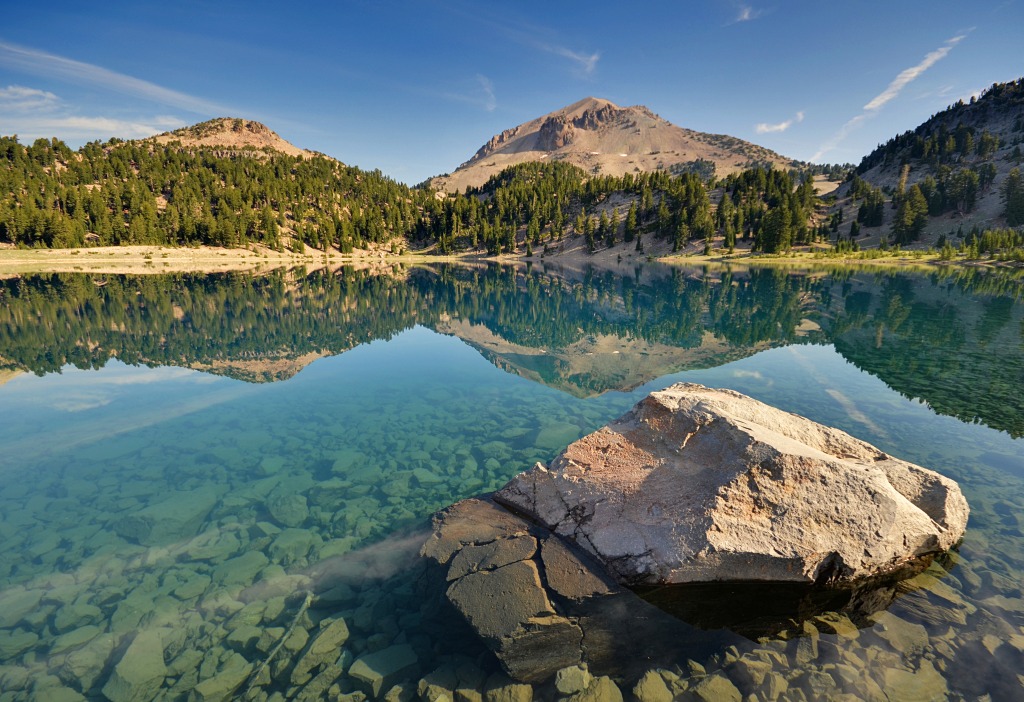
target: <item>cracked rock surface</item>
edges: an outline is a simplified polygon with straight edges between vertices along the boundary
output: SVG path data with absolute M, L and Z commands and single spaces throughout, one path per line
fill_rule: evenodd
M 772 407 L 738 393 L 691 384 L 677 384 L 646 397 L 620 419 L 570 445 L 547 467 L 540 464 L 514 478 L 494 496 L 496 501 L 530 517 L 582 547 L 609 568 L 619 582 L 631 585 L 732 580 L 819 583 L 850 582 L 894 572 L 920 559 L 949 549 L 963 536 L 969 509 L 957 483 L 925 468 L 897 459 L 846 433 Z
M 655 657 L 670 661 L 686 655 L 693 642 L 733 643 L 740 637 L 710 632 L 694 635 L 695 629 L 616 584 L 604 567 L 556 534 L 514 514 L 486 496 L 463 500 L 435 515 L 433 532 L 421 549 L 421 554 L 438 565 L 439 579 L 447 600 L 473 626 L 513 679 L 523 682 L 541 682 L 568 667 L 585 664 L 598 675 L 613 671 L 618 675 L 629 674 L 629 665 L 647 665 Z

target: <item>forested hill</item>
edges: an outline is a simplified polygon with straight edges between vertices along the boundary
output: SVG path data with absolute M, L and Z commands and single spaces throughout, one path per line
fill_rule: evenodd
M 75 152 L 60 141 L 40 139 L 27 146 L 10 137 L 0 137 L 0 241 L 29 246 L 66 247 L 93 245 L 149 244 L 242 246 L 255 241 L 277 249 L 297 239 L 317 245 L 326 240 L 344 251 L 371 241 L 382 241 L 414 230 L 427 194 L 415 192 L 375 171 L 370 173 L 309 152 L 285 153 L 274 147 L 273 140 L 240 140 L 233 143 L 210 143 L 199 124 L 189 130 L 140 141 L 91 142 Z
M 595 251 L 617 247 L 643 253 L 644 243 L 661 242 L 664 249 L 678 250 L 692 240 L 731 249 L 739 238 L 766 252 L 780 251 L 820 236 L 811 221 L 815 203 L 809 177 L 763 167 L 734 174 L 719 182 L 691 172 L 673 175 L 665 171 L 596 177 L 566 163 L 526 163 L 506 169 L 469 194 L 446 195 L 397 183 L 376 171 L 369 172 L 287 144 L 261 124 L 223 118 L 146 140 L 93 142 L 76 151 L 54 138 L 23 145 L 14 137 L 0 137 L 0 243 L 32 247 L 69 247 L 134 244 L 244 246 L 256 243 L 279 249 L 341 251 L 387 244 L 392 250 L 426 246 L 441 253 L 467 251 L 491 254 L 557 252 L 569 246 Z
M 871 237 L 865 228 L 882 227 L 878 231 L 888 242 L 902 245 L 956 243 L 949 235 L 953 233 L 961 240 L 975 232 L 1024 225 L 1024 189 L 1020 169 L 1024 136 L 1024 78 L 1016 81 L 994 85 L 968 102 L 959 101 L 914 129 L 894 137 L 862 159 L 849 188 L 840 191 L 840 197 L 851 195 L 859 226 L 855 227 L 855 235 Z

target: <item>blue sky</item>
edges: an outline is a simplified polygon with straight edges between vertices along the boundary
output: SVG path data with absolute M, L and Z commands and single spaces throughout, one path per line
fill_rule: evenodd
M 739 2 L 724 0 L 628 3 L 344 0 L 332 3 L 186 0 L 170 3 L 111 1 L 103 3 L 10 3 L 0 24 L 0 134 L 16 133 L 24 144 L 40 136 L 58 136 L 75 147 L 94 139 L 141 137 L 223 115 L 261 120 L 289 141 L 411 184 L 458 166 L 493 134 L 591 95 L 623 105 L 643 104 L 678 126 L 741 137 L 801 160 L 856 163 L 877 144 L 992 84 L 1024 77 L 1024 0 L 983 3 L 941 0 L 906 2 Z

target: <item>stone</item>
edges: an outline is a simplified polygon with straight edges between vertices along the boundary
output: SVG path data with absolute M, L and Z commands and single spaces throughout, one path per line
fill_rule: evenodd
M 342 676 L 343 672 L 342 668 L 337 665 L 328 665 L 303 687 L 301 693 L 295 698 L 301 702 L 312 702 L 325 699 L 327 690 Z
M 291 675 L 291 682 L 296 685 L 304 684 L 311 677 L 310 671 L 325 663 L 336 661 L 340 654 L 340 650 L 349 637 L 349 630 L 345 620 L 340 618 L 332 621 L 323 622 L 321 629 L 310 642 L 308 646 L 296 663 Z
M 889 612 L 882 611 L 872 617 L 875 623 L 874 632 L 883 639 L 898 653 L 902 655 L 918 655 L 925 651 L 929 643 L 927 632 L 924 626 L 906 621 Z
M 211 583 L 211 578 L 205 575 L 195 574 L 175 588 L 172 593 L 176 597 L 182 600 L 190 600 L 203 594 Z
M 592 683 L 594 678 L 590 673 L 585 665 L 577 665 L 564 668 L 557 671 L 555 677 L 555 687 L 562 695 L 570 695 L 585 690 Z
M 432 533 L 421 548 L 421 554 L 441 566 L 433 572 L 443 595 L 478 633 L 512 678 L 520 682 L 543 683 L 561 669 L 587 662 L 592 670 L 614 669 L 627 678 L 640 675 L 657 661 L 635 658 L 636 650 L 646 650 L 651 641 L 658 641 L 658 659 L 666 666 L 689 652 L 695 633 L 693 628 L 618 585 L 604 567 L 580 549 L 541 526 L 532 524 L 485 497 L 463 500 L 435 515 Z M 732 634 L 720 632 L 703 636 L 703 641 L 733 638 Z
M 35 610 L 41 601 L 44 592 L 39 589 L 27 589 L 16 587 L 0 594 L 0 628 L 13 628 L 27 615 Z
M 577 425 L 561 422 L 555 422 L 544 426 L 539 430 L 534 443 L 539 449 L 555 451 L 562 449 L 572 442 L 579 438 L 580 431 Z
M 458 676 L 454 668 L 449 665 L 444 665 L 421 678 L 417 687 L 419 698 L 425 702 L 452 702 L 454 695 L 454 690 L 458 685 Z
M 161 545 L 183 540 L 194 536 L 219 499 L 219 493 L 209 489 L 198 489 L 189 491 L 179 491 L 157 502 L 151 504 L 117 521 L 114 525 L 115 531 L 125 539 L 147 546 Z
M 16 657 L 22 653 L 34 647 L 39 640 L 37 633 L 27 631 L 19 628 L 20 629 L 6 630 L 0 631 L 0 660 L 8 661 Z
M 760 687 L 765 679 L 772 670 L 772 666 L 769 662 L 749 656 L 741 656 L 730 666 L 730 673 L 742 689 L 749 693 Z
M 728 678 L 720 674 L 715 674 L 704 678 L 692 688 L 692 693 L 699 699 L 705 702 L 741 702 L 742 696 L 740 692 Z
M 785 677 L 779 673 L 775 672 L 771 672 L 766 677 L 764 682 L 763 691 L 764 696 L 769 700 L 774 700 L 778 699 L 786 693 L 789 686 Z
M 221 702 L 225 700 L 232 699 L 234 694 L 248 678 L 253 668 L 253 664 L 237 653 L 232 653 L 230 657 L 223 663 L 221 669 L 214 676 L 201 681 L 193 689 L 189 698 L 189 702 Z
M 57 632 L 62 633 L 97 622 L 102 616 L 102 609 L 90 604 L 81 602 L 77 602 L 57 609 L 52 626 Z
M 382 692 L 388 690 L 404 676 L 408 676 L 418 666 L 418 656 L 409 644 L 399 644 L 360 657 L 352 665 L 348 672 L 349 676 L 362 683 L 373 698 L 379 697 Z
M 963 536 L 969 509 L 956 483 L 936 473 L 892 457 L 850 435 L 769 406 L 735 392 L 682 383 L 651 394 L 620 419 L 570 445 L 547 467 L 539 465 L 517 476 L 495 494 L 495 500 L 523 513 L 592 553 L 625 584 L 655 584 L 731 580 L 824 583 L 846 582 L 893 573 L 930 555 L 947 550 Z
M 303 495 L 293 494 L 272 497 L 267 503 L 267 508 L 272 517 L 279 523 L 286 527 L 298 527 L 309 517 L 309 511 L 307 501 Z
M 216 567 L 213 572 L 213 581 L 226 586 L 239 585 L 244 586 L 249 585 L 255 580 L 258 573 L 269 564 L 269 559 L 260 551 L 249 551 L 239 556 L 225 561 Z
M 40 690 L 33 691 L 38 695 L 40 699 L 44 699 L 48 702 L 86 702 L 86 698 L 78 692 L 70 688 L 63 686 L 53 686 Z M 39 693 L 46 693 L 40 695 Z
M 542 585 L 537 567 L 532 561 L 518 561 L 493 570 L 472 573 L 461 578 L 452 584 L 448 591 L 449 599 L 479 633 L 485 637 L 497 639 L 510 635 L 524 622 L 536 616 L 553 615 L 554 611 Z
M 494 674 L 488 678 L 485 687 L 484 702 L 533 702 L 533 689 L 531 685 L 527 684 L 516 683 L 504 675 Z
M 571 702 L 623 702 L 623 697 L 621 691 L 612 679 L 607 676 L 603 676 L 594 679 L 587 688 L 572 695 L 568 698 Z
M 580 555 L 570 550 L 562 540 L 557 538 L 549 538 L 544 541 L 541 551 L 541 557 L 548 586 L 561 596 L 576 600 L 581 600 L 598 595 L 608 595 L 616 590 L 614 582 L 599 568 L 595 568 L 594 564 L 586 562 Z
M 813 624 L 819 631 L 836 635 L 842 638 L 855 639 L 859 636 L 860 631 L 854 623 L 845 615 L 835 612 L 827 612 L 813 618 Z
M 639 679 L 633 688 L 633 694 L 638 702 L 672 702 L 674 696 L 662 676 L 656 670 L 649 670 Z
M 109 634 L 101 634 L 84 645 L 68 653 L 59 672 L 59 676 L 65 683 L 73 685 L 83 690 L 90 690 L 101 676 L 114 649 L 114 637 Z
M 167 673 L 163 656 L 163 647 L 159 630 L 142 630 L 125 651 L 102 689 L 103 693 L 110 702 L 140 702 L 154 698 L 156 692 L 162 684 Z
M 55 655 L 63 652 L 81 647 L 99 635 L 101 631 L 99 627 L 94 625 L 88 625 L 69 631 L 55 639 L 50 649 L 50 654 Z
M 800 638 L 797 641 L 794 657 L 795 661 L 798 666 L 805 666 L 809 663 L 817 659 L 819 654 L 819 645 L 820 635 L 817 629 L 809 622 L 802 622 L 802 630 Z
M 426 468 L 419 467 L 412 470 L 412 478 L 416 480 L 421 486 L 433 486 L 444 482 L 444 479 Z
M 924 660 L 916 672 L 912 672 L 896 668 L 888 668 L 884 670 L 884 679 L 883 690 L 890 700 L 897 700 L 912 702 L 948 699 L 948 690 L 946 682 L 942 675 L 934 668 L 930 661 Z
M 517 535 L 507 539 L 499 539 L 486 544 L 476 545 L 468 545 L 462 548 L 452 561 L 448 573 L 447 580 L 454 580 L 478 571 L 491 570 L 530 558 L 536 552 L 537 544 L 535 539 L 528 535 Z
M 384 702 L 412 702 L 416 696 L 416 691 L 410 684 L 399 684 L 391 687 L 383 697 Z
M 563 616 L 554 615 L 531 618 L 521 623 L 512 635 L 501 639 L 496 644 L 495 653 L 505 668 L 514 679 L 525 682 L 539 682 L 548 678 L 560 668 L 579 663 L 582 659 L 583 632 L 579 624 Z
M 227 636 L 226 641 L 227 645 L 236 650 L 242 652 L 254 647 L 260 639 L 263 631 L 260 627 L 249 624 L 245 624 L 235 629 Z
M 320 537 L 314 533 L 305 529 L 285 528 L 269 546 L 268 553 L 273 561 L 286 566 L 306 558 L 311 549 L 320 543 Z

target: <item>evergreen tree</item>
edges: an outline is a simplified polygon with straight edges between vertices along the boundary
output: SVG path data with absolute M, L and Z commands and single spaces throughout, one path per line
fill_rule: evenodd
M 635 199 L 630 205 L 626 218 L 624 230 L 624 242 L 632 242 L 638 234 L 638 209 Z
M 1019 168 L 1014 168 L 1010 172 L 1004 182 L 1002 192 L 1005 203 L 1005 210 L 1004 215 L 1009 226 L 1014 227 L 1024 224 L 1024 184 Z

